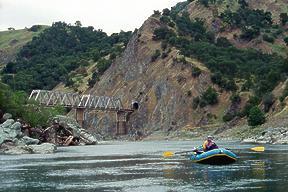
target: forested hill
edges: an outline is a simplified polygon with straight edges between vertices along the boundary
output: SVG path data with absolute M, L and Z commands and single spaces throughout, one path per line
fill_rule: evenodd
M 16 30 L 12 27 L 8 28 L 8 31 L 1 31 L 0 34 L 0 69 L 1 69 L 9 62 L 14 60 L 17 53 L 27 42 L 31 41 L 33 37 L 39 35 L 42 31 L 48 27 L 49 26 L 45 26 L 35 25 L 30 28 L 20 29 L 21 30 Z
M 20 90 L 29 91 L 33 89 L 53 89 L 58 83 L 62 82 L 69 86 L 73 85 L 74 81 L 74 76 L 70 74 L 73 70 L 80 69 L 85 77 L 89 74 L 85 71 L 85 67 L 97 63 L 93 74 L 90 78 L 90 84 L 93 84 L 105 70 L 109 67 L 111 63 L 125 48 L 132 33 L 133 32 L 125 32 L 115 33 L 109 36 L 101 30 L 96 30 L 92 27 L 82 27 L 80 22 L 76 22 L 74 26 L 63 22 L 55 22 L 52 26 L 44 30 L 39 36 L 35 37 L 21 49 L 16 58 L 15 62 L 9 62 L 3 70 L 2 81 L 15 89 Z

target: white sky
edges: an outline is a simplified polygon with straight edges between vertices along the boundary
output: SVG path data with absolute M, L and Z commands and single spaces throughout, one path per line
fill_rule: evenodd
M 81 21 L 83 26 L 92 26 L 96 29 L 103 29 L 103 31 L 109 33 L 118 32 L 121 30 L 127 31 L 129 30 L 133 31 L 135 28 L 139 28 L 148 17 L 152 14 L 154 10 L 159 10 L 161 11 L 165 8 L 170 8 L 178 3 L 185 0 L 0 0 L 0 31 L 7 30 L 8 27 L 13 27 L 17 29 L 21 29 L 26 27 L 30 27 L 35 24 L 51 25 L 52 22 L 61 21 L 68 23 L 74 24 L 77 20 Z

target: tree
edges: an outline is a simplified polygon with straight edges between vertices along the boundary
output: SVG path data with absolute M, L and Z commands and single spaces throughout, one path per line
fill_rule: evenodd
M 158 48 L 151 57 L 151 62 L 153 62 L 157 60 L 157 59 L 161 54 L 160 50 Z
M 76 21 L 75 24 L 75 26 L 79 27 L 83 26 L 82 25 L 80 21 Z
M 259 106 L 255 106 L 251 108 L 249 112 L 248 119 L 248 125 L 253 126 L 255 126 L 263 124 L 265 121 L 265 116 L 263 112 L 257 107 Z
M 164 10 L 163 8 L 162 15 L 169 16 L 170 14 L 170 10 L 167 8 L 165 8 Z
M 270 109 L 274 102 L 275 101 L 274 96 L 272 93 L 270 93 L 263 96 L 264 111 L 265 113 L 269 112 Z
M 284 41 L 288 47 L 288 36 L 284 38 Z
M 280 15 L 280 19 L 283 26 L 284 25 L 288 22 L 288 14 L 286 13 L 281 13 Z
M 206 7 L 208 7 L 209 1 L 210 0 L 198 0 L 198 2 Z
M 247 4 L 246 0 L 238 0 L 239 5 L 240 3 L 241 8 L 245 8 L 248 7 L 248 2 Z
M 155 17 L 157 17 L 161 15 L 161 12 L 158 10 L 154 10 L 154 12 L 152 16 Z
M 207 104 L 212 105 L 217 104 L 218 102 L 218 95 L 215 89 L 211 87 L 210 87 L 202 94 L 201 99 L 201 100 L 205 101 Z

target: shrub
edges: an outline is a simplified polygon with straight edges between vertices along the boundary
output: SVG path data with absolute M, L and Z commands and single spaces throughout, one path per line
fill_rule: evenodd
M 221 37 L 217 39 L 216 45 L 220 47 L 229 47 L 233 45 L 229 42 L 230 41 L 225 38 L 225 37 Z
M 167 24 L 171 22 L 170 18 L 167 16 L 162 16 L 161 15 L 160 20 L 163 24 Z
M 215 89 L 211 87 L 210 87 L 202 94 L 201 99 L 201 100 L 205 101 L 207 104 L 212 105 L 217 104 L 218 102 L 218 95 Z
M 158 48 L 151 57 L 151 62 L 153 62 L 157 60 L 157 59 L 161 54 L 160 50 Z
M 166 27 L 161 27 L 156 29 L 155 28 L 153 35 L 153 40 L 169 40 L 169 38 L 174 37 L 177 35 L 171 30 Z
M 285 25 L 288 21 L 288 14 L 286 13 L 281 13 L 280 16 L 281 21 L 282 25 Z
M 274 102 L 274 95 L 271 93 L 267 94 L 263 96 L 264 112 L 267 113 L 269 111 Z
M 248 121 L 248 125 L 253 126 L 255 126 L 263 124 L 265 122 L 265 118 L 264 113 L 257 107 L 259 106 L 255 106 L 253 107 L 249 110 Z
M 195 109 L 197 108 L 200 102 L 200 98 L 199 97 L 195 97 L 193 100 L 192 104 L 192 108 Z
M 8 86 L 1 83 L 0 84 L 0 108 L 4 111 L 10 113 L 16 118 L 20 118 L 34 127 L 37 126 L 46 126 L 48 122 L 48 119 L 56 115 L 65 113 L 64 112 L 64 108 L 60 107 L 52 107 L 50 108 L 44 107 L 39 104 L 35 102 L 31 102 L 27 100 L 28 97 L 25 92 L 21 91 L 13 92 Z
M 288 36 L 284 38 L 284 41 L 288 47 Z
M 36 32 L 40 30 L 42 27 L 41 25 L 33 25 L 32 27 L 27 30 L 29 31 Z
M 241 97 L 239 96 L 240 95 L 235 93 L 231 95 L 230 98 L 231 103 L 240 103 L 241 101 Z
M 240 36 L 240 38 L 244 39 L 245 40 L 250 41 L 255 38 L 259 36 L 260 34 L 260 28 L 256 27 L 245 27 L 242 31 L 242 32 Z
M 167 8 L 165 8 L 164 10 L 163 8 L 162 15 L 169 16 L 170 14 L 170 10 Z
M 260 102 L 260 98 L 256 96 L 252 96 L 252 98 L 251 96 L 245 106 L 240 115 L 242 117 L 249 116 L 249 112 L 251 109 L 252 108 L 255 106 L 257 106 Z
M 198 67 L 192 66 L 191 69 L 193 78 L 194 77 L 198 77 L 201 73 L 201 71 Z
M 224 118 L 222 118 L 224 122 L 228 122 L 232 120 L 236 115 L 232 113 L 227 113 L 222 117 Z
M 198 2 L 206 7 L 208 7 L 209 3 L 209 0 L 198 0 Z
M 275 39 L 273 37 L 266 34 L 263 35 L 263 40 L 271 43 L 274 43 Z

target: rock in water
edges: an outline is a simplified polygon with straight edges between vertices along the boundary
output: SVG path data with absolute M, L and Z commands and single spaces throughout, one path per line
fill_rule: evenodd
M 56 145 L 48 143 L 44 143 L 40 145 L 20 145 L 16 146 L 10 145 L 6 145 L 4 150 L 2 150 L 3 153 L 8 154 L 14 154 L 12 155 L 21 154 L 43 154 L 54 153 L 57 149 Z
M 40 145 L 30 145 L 29 147 L 31 148 L 32 152 L 32 153 L 43 154 L 54 153 L 57 149 L 56 145 L 49 143 L 44 143 Z

